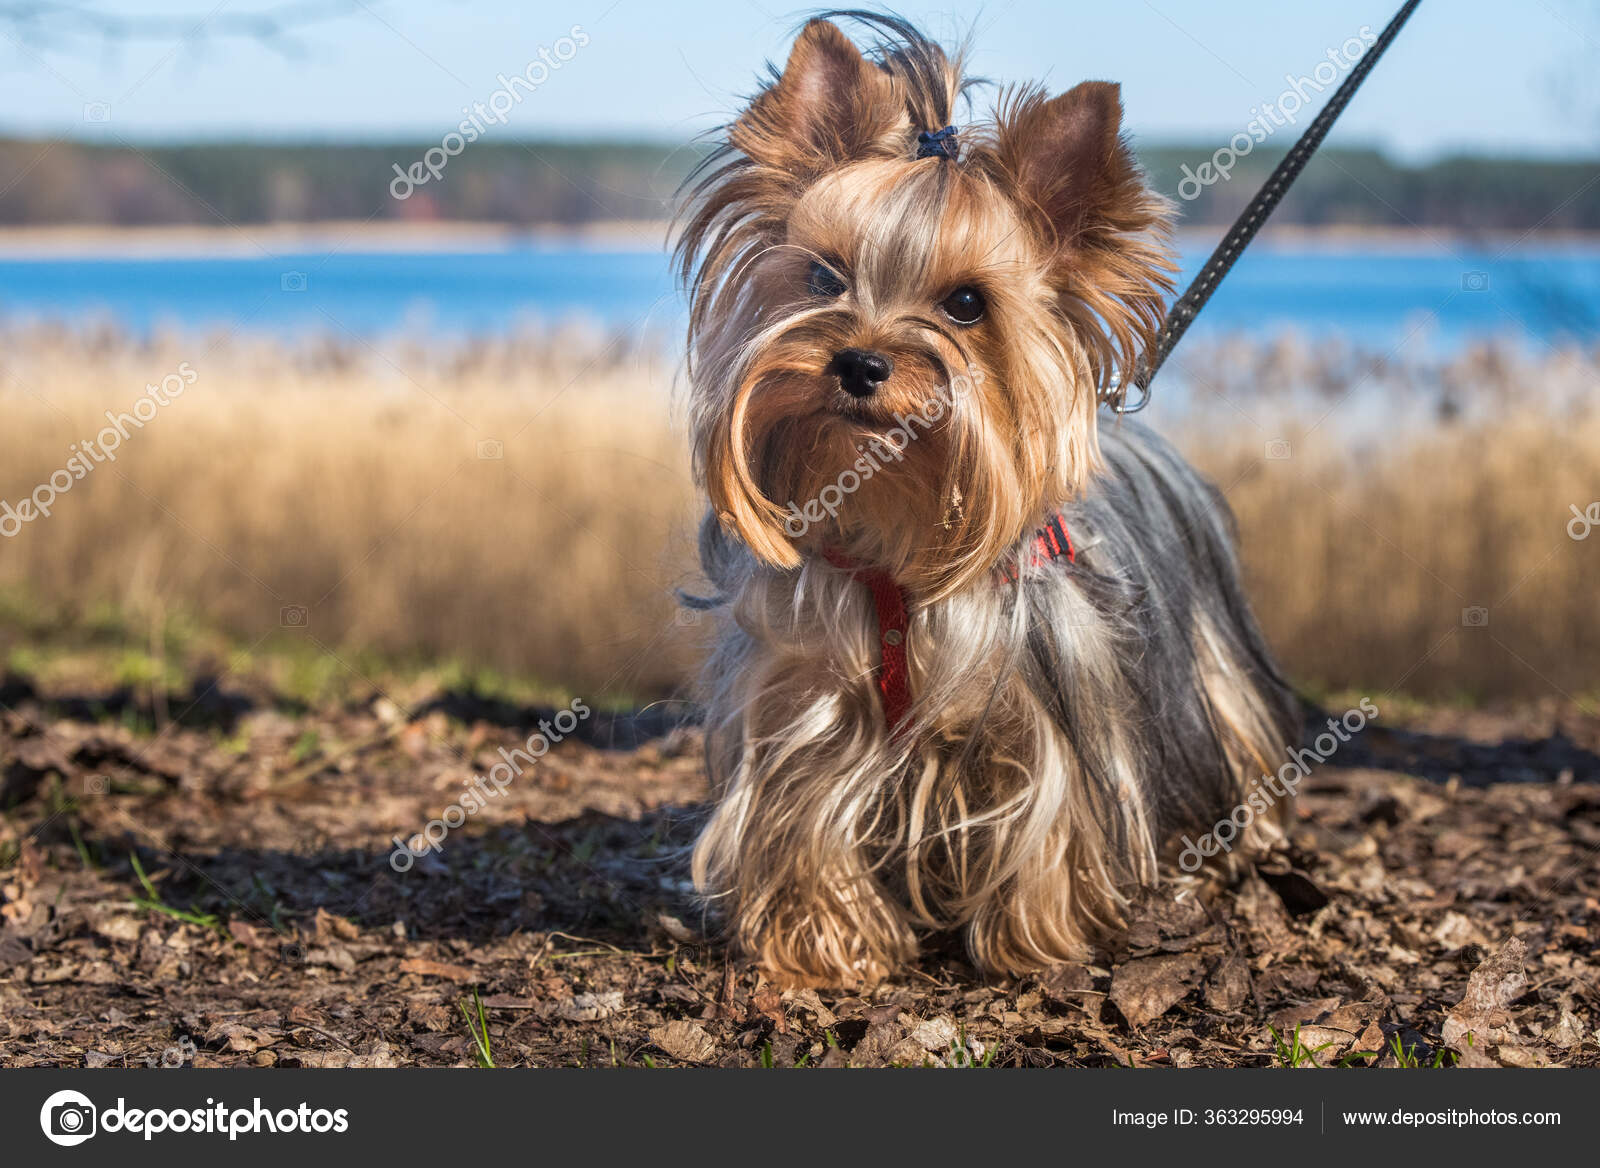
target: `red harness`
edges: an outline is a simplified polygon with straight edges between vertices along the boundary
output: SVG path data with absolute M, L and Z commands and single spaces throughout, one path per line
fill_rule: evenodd
M 864 566 L 836 551 L 826 550 L 825 557 L 832 566 L 851 572 L 854 579 L 871 591 L 877 617 L 881 661 L 876 677 L 886 720 L 892 735 L 898 735 L 905 723 L 911 701 L 909 669 L 906 645 L 909 617 L 906 593 L 884 569 Z M 1067 530 L 1064 518 L 1058 511 L 1034 536 L 1032 561 L 1034 565 L 1062 558 L 1075 563 L 1075 550 Z M 1001 571 L 1007 582 L 1016 582 L 1019 571 L 1018 564 L 1009 564 Z

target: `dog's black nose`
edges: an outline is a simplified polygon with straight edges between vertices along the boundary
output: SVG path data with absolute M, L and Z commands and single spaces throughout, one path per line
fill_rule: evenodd
M 893 363 L 888 357 L 875 351 L 852 348 L 848 348 L 836 352 L 827 370 L 837 376 L 844 390 L 854 396 L 863 398 L 873 395 L 890 376 L 893 369 Z

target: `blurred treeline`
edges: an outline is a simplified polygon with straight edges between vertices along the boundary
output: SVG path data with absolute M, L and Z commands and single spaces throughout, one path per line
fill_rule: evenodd
M 223 143 L 136 146 L 0 139 L 0 225 L 89 224 L 128 225 L 432 219 L 563 225 L 667 218 L 674 190 L 701 155 L 702 147 L 634 142 L 603 143 L 484 141 L 472 144 L 402 200 L 391 195 L 397 165 L 410 171 L 436 143 L 346 144 Z M 1276 215 L 1277 223 L 1496 230 L 1600 230 L 1600 160 L 1572 161 L 1448 158 L 1417 166 L 1402 165 L 1373 150 L 1329 149 L 1318 155 Z M 1283 152 L 1264 148 L 1238 161 L 1230 180 L 1205 186 L 1197 198 L 1180 201 L 1187 224 L 1230 222 Z M 1217 143 L 1144 148 L 1142 156 L 1158 189 L 1177 199 L 1186 164 L 1192 173 L 1212 159 Z
M 666 218 L 672 192 L 699 156 L 689 149 L 634 143 L 481 142 L 446 160 L 437 179 L 429 177 L 400 200 L 391 195 L 395 164 L 408 171 L 417 166 L 437 143 L 373 144 L 217 143 L 134 147 L 0 140 L 0 225 L 97 224 L 119 225 L 256 223 L 343 220 L 447 219 L 522 224 L 562 224 Z

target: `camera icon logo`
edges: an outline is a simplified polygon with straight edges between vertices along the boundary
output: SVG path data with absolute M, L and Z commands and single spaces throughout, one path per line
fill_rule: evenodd
M 1463 273 L 1461 277 L 1461 290 L 1465 292 L 1481 292 L 1488 291 L 1490 287 L 1490 278 L 1488 272 L 1478 271 L 1469 271 Z
M 481 460 L 499 460 L 503 458 L 503 443 L 496 439 L 484 439 L 476 443 L 476 457 Z
M 308 609 L 302 605 L 289 605 L 280 608 L 280 624 L 287 628 L 303 628 L 307 626 L 308 620 Z
M 62 1090 L 50 1095 L 45 1101 L 40 1112 L 40 1125 L 44 1134 L 52 1143 L 62 1146 L 75 1146 L 93 1137 L 97 1131 L 97 1108 L 86 1096 L 74 1090 Z
M 1489 623 L 1489 610 L 1481 606 L 1472 606 L 1462 609 L 1461 623 L 1465 627 L 1486 627 Z
M 102 102 L 88 102 L 83 107 L 82 115 L 85 122 L 96 123 L 105 123 L 111 120 L 111 108 L 109 104 Z
M 84 777 L 83 790 L 85 795 L 104 795 L 110 792 L 110 779 L 108 775 L 101 773 L 96 773 Z
M 291 293 L 302 293 L 308 290 L 308 279 L 306 273 L 299 271 L 290 271 L 280 274 L 280 291 Z
M 1291 443 L 1286 439 L 1279 438 L 1267 441 L 1264 450 L 1264 459 L 1277 461 L 1290 459 L 1292 455 Z

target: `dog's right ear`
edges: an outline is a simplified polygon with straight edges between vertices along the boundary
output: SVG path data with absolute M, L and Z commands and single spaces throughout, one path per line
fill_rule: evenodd
M 891 75 L 867 60 L 838 26 L 819 18 L 808 22 L 796 40 L 784 69 L 755 99 L 730 130 L 729 143 L 756 162 L 806 181 L 841 164 L 875 153 L 894 153 L 902 149 L 909 134 L 909 118 L 899 84 Z

